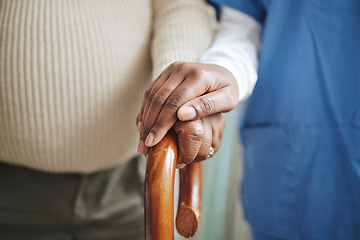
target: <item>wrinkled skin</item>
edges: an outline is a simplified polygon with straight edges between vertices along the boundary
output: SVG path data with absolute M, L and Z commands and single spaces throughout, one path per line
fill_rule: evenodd
M 145 93 L 140 113 L 137 118 L 138 130 L 140 134 L 140 140 L 138 150 L 141 153 L 147 153 L 147 147 L 152 147 L 160 141 L 171 127 L 178 133 L 179 145 L 179 157 L 178 166 L 190 163 L 193 160 L 203 160 L 209 157 L 209 150 L 211 145 L 217 151 L 220 146 L 225 125 L 225 119 L 219 113 L 229 111 L 236 107 L 238 100 L 238 86 L 232 74 L 220 66 L 209 64 L 177 62 L 172 64 L 167 68 L 163 72 L 152 84 Z

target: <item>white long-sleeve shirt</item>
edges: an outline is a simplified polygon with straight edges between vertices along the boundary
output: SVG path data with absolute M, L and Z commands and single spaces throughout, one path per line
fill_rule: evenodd
M 224 6 L 221 8 L 221 17 L 218 31 L 215 39 L 211 47 L 207 51 L 203 53 L 199 61 L 203 63 L 215 64 L 225 68 L 232 73 L 238 83 L 239 91 L 239 101 L 242 101 L 251 95 L 257 80 L 258 54 L 260 47 L 260 41 L 262 26 L 254 19 L 248 15 L 234 9 Z

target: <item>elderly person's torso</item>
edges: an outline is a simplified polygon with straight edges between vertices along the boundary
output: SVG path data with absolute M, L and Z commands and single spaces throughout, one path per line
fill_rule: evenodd
M 143 94 L 151 79 L 152 70 L 151 49 L 152 30 L 154 15 L 154 5 L 164 1 L 137 0 L 75 1 L 31 1 L 17 0 L 13 1 L 1 0 L 0 5 L 0 56 L 0 160 L 7 162 L 53 172 L 90 172 L 122 164 L 129 160 L 135 153 L 138 140 L 135 125 L 135 121 Z M 210 43 L 211 37 L 210 31 L 205 30 L 204 37 L 210 40 L 192 56 L 194 62 L 202 50 Z

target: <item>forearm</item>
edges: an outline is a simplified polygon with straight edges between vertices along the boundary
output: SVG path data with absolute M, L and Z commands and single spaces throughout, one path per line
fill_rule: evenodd
M 207 50 L 201 57 L 199 61 L 203 63 L 208 63 L 217 65 L 223 67 L 233 74 L 236 80 L 239 88 L 239 102 L 250 96 L 257 80 L 258 54 L 260 47 L 260 39 L 262 27 L 255 19 L 243 13 L 228 7 L 223 6 L 221 19 L 216 37 L 210 49 Z
M 261 26 L 252 18 L 232 9 L 225 8 L 223 14 L 219 31 L 214 43 L 210 49 L 204 53 L 199 63 L 180 63 L 172 64 L 164 70 L 163 74 L 153 82 L 146 92 L 142 107 L 138 119 L 140 123 L 140 141 L 139 146 L 151 147 L 158 143 L 168 130 L 174 125 L 177 120 L 188 121 L 205 117 L 216 113 L 229 111 L 236 107 L 239 101 L 244 99 L 251 94 L 257 79 L 257 68 Z M 195 35 L 201 38 L 202 33 Z
M 153 10 L 154 16 L 152 48 L 153 78 L 157 77 L 167 66 L 173 62 L 178 61 L 193 62 L 198 60 L 200 56 L 210 45 L 213 39 L 216 24 L 215 21 L 215 11 L 203 0 L 153 0 Z

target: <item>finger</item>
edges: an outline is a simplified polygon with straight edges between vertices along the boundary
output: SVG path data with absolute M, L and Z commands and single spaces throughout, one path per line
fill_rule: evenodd
M 225 118 L 220 114 L 215 114 L 201 119 L 203 121 L 204 131 L 204 139 L 201 147 L 197 156 L 194 161 L 195 162 L 201 161 L 210 158 L 219 150 L 222 140 L 223 133 L 225 128 L 226 122 Z M 210 157 L 210 147 L 214 148 L 214 154 L 213 153 Z
M 207 79 L 202 79 L 205 71 L 196 64 L 190 63 L 178 62 L 173 64 L 164 71 L 164 73 L 168 71 L 172 74 L 166 81 L 159 91 L 163 91 L 164 92 L 151 93 L 149 96 L 150 101 L 146 105 L 144 113 L 143 130 L 140 138 L 143 139 L 148 147 L 154 146 L 156 144 L 162 139 L 166 132 L 170 129 L 177 119 L 176 112 L 180 106 L 191 99 L 203 94 L 209 88 L 206 82 L 210 82 L 214 83 L 214 81 L 204 81 Z M 191 92 L 196 94 L 190 94 L 190 97 L 182 97 L 187 95 Z M 186 81 L 186 79 L 190 79 L 193 81 Z M 169 97 L 169 92 L 173 91 Z
M 201 120 L 197 120 L 189 122 L 183 122 L 177 121 L 173 128 L 175 133 L 177 134 L 179 150 L 178 158 L 177 163 L 177 168 L 182 168 L 186 165 L 191 163 L 197 156 L 201 145 L 204 132 L 203 126 Z
M 202 123 L 203 123 L 204 133 L 202 141 L 198 154 L 194 160 L 197 161 L 201 161 L 206 159 L 209 158 L 210 147 L 212 147 L 212 143 L 213 137 L 212 127 L 208 119 L 201 119 Z
M 142 108 L 141 113 L 142 111 L 142 116 L 141 120 L 145 118 L 148 112 L 148 109 L 151 104 L 152 100 L 153 100 L 154 96 L 158 90 L 168 78 L 170 75 L 164 72 L 151 84 L 151 86 L 145 93 L 144 99 L 142 104 Z
M 182 73 L 183 76 L 183 66 L 187 65 L 186 63 L 182 62 L 174 62 L 168 66 L 154 82 L 149 93 L 145 102 L 144 109 L 144 115 L 142 116 L 146 116 L 153 101 L 160 88 L 169 80 L 170 76 L 172 76 L 177 73 Z M 161 96 L 166 99 L 169 96 Z M 172 78 L 172 80 L 176 80 L 179 78 Z M 182 76 L 181 80 L 185 78 L 183 77 Z M 177 83 L 172 83 L 175 84 Z
M 145 139 L 149 132 L 148 128 L 144 127 L 144 123 L 143 119 L 146 119 L 146 111 L 149 100 L 149 95 L 151 98 L 151 92 L 158 87 L 157 84 L 161 85 L 161 83 L 165 80 L 162 80 L 162 78 L 166 78 L 166 74 L 162 73 L 152 84 L 150 88 L 146 91 L 143 103 L 142 104 L 141 110 L 139 115 L 137 119 L 137 130 L 140 134 L 140 138 L 137 149 L 137 152 L 141 154 L 146 154 L 148 150 L 148 148 L 145 144 Z
M 138 125 L 139 122 L 142 122 L 144 110 L 147 97 L 149 93 L 148 90 L 147 90 L 144 95 L 144 98 L 141 106 L 140 111 L 136 119 L 136 124 Z
M 210 116 L 212 124 L 211 123 L 212 131 L 212 146 L 215 150 L 215 152 L 217 152 L 221 145 L 222 139 L 226 124 L 226 119 L 221 115 L 223 114 L 215 114 Z
M 177 113 L 177 117 L 182 121 L 186 121 L 203 118 L 203 117 L 211 115 L 216 113 L 220 113 L 227 112 L 235 108 L 238 102 L 239 101 L 232 96 L 230 87 L 225 87 L 210 93 L 205 94 L 187 102 L 181 106 Z
M 142 129 L 142 124 L 143 126 L 142 121 L 138 121 L 137 128 L 138 133 L 141 133 Z
M 147 89 L 144 94 L 144 96 L 140 110 L 140 112 L 136 120 L 136 123 L 137 125 L 139 121 L 142 121 L 144 111 L 147 100 L 151 90 L 155 84 L 161 76 L 163 74 L 160 74 L 151 84 Z
M 149 137 L 145 141 L 146 146 L 150 147 L 158 143 L 172 126 L 177 119 L 177 112 L 180 106 L 192 99 L 199 96 L 205 92 L 211 87 L 212 83 L 205 81 L 196 74 L 189 74 L 181 83 L 170 95 L 163 105 L 156 119 L 154 115 L 150 120 L 143 125 L 149 129 Z M 153 111 L 151 106 L 149 113 Z M 145 119 L 148 120 L 148 114 Z
M 161 76 L 161 73 L 160 76 L 154 81 L 152 83 L 145 93 L 144 96 L 144 100 L 143 100 L 139 115 L 138 115 L 136 120 L 137 126 L 137 130 L 139 134 L 141 134 L 143 130 L 143 124 L 142 120 L 144 115 L 144 110 L 147 100 L 148 97 L 152 88 L 156 83 L 157 81 Z M 146 154 L 148 150 L 143 140 L 140 139 L 138 144 L 137 151 L 138 153 L 142 154 Z
M 159 136 L 159 142 L 166 133 L 175 123 L 177 119 L 176 112 L 175 112 L 170 115 L 166 117 L 166 122 L 164 121 L 156 122 L 158 118 L 163 107 L 170 104 L 175 104 L 175 100 L 169 99 L 169 97 L 181 83 L 183 80 L 183 76 L 178 74 L 174 74 L 169 77 L 168 81 L 164 83 L 155 95 L 152 100 L 150 106 L 147 110 L 143 123 L 144 129 L 140 138 L 145 140 L 145 144 L 149 147 L 154 146 L 157 142 L 153 144 L 153 135 L 154 133 L 149 130 L 156 129 L 160 130 L 156 132 Z
M 167 68 L 164 71 L 161 76 L 153 86 L 147 98 L 144 109 L 143 118 L 143 126 L 142 131 L 140 137 L 144 142 L 147 137 L 158 116 L 161 109 L 165 103 L 169 96 L 172 91 L 174 91 L 183 80 L 184 78 L 183 74 L 179 74 L 182 67 L 183 63 L 177 62 L 172 64 Z M 172 121 L 171 126 L 175 123 Z
M 138 146 L 137 148 L 137 152 L 141 154 L 146 154 L 148 151 L 148 149 L 145 144 L 142 140 L 139 140 Z

